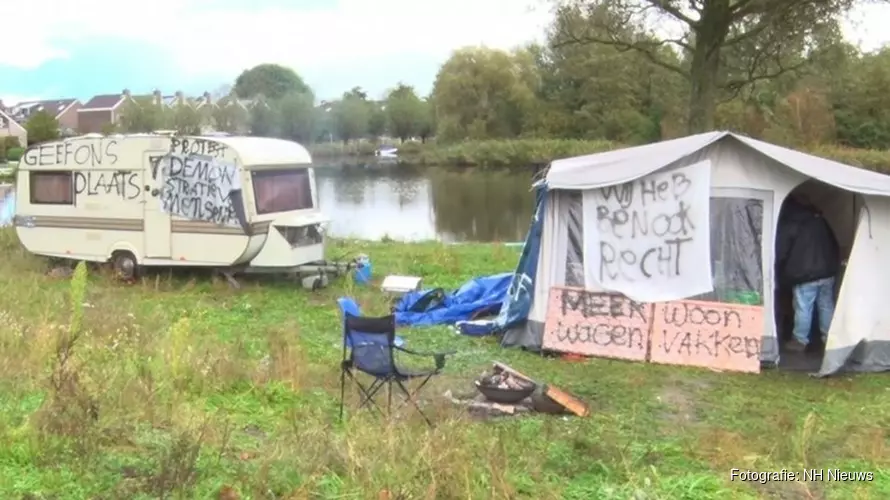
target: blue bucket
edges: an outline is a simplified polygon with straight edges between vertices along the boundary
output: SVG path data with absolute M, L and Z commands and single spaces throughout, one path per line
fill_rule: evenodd
M 353 279 L 356 283 L 363 284 L 370 282 L 372 274 L 372 266 L 369 257 L 365 255 L 361 255 L 356 258 L 356 266 L 353 273 Z

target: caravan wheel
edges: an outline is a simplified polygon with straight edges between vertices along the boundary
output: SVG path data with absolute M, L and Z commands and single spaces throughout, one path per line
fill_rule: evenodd
M 116 275 L 121 279 L 128 281 L 133 279 L 137 276 L 138 268 L 138 264 L 134 256 L 129 252 L 124 251 L 114 252 L 112 259 L 112 264 Z

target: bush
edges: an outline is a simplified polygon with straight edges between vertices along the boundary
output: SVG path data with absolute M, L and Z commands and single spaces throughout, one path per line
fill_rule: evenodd
M 7 160 L 12 162 L 13 161 L 18 162 L 23 154 L 24 149 L 20 147 L 14 147 L 7 150 L 6 157 Z
M 406 164 L 428 166 L 506 167 L 512 166 L 545 165 L 557 159 L 579 156 L 628 147 L 625 145 L 603 140 L 547 139 L 516 139 L 512 140 L 491 140 L 458 142 L 449 144 L 408 142 L 398 145 L 400 161 Z M 890 151 L 858 149 L 833 145 L 818 145 L 803 149 L 811 154 L 855 166 L 883 173 L 890 174 Z M 370 142 L 356 142 L 345 145 L 341 143 L 323 143 L 312 145 L 310 150 L 314 158 L 373 156 L 377 144 Z
M 18 148 L 21 146 L 18 137 L 7 136 L 0 138 L 0 163 L 5 163 L 7 160 L 7 151 L 13 148 Z
M 353 142 L 346 144 L 339 142 L 334 142 L 330 143 L 318 143 L 310 145 L 308 148 L 313 158 L 323 158 L 353 156 L 373 156 L 377 148 L 377 144 L 370 142 Z
M 830 145 L 821 145 L 813 148 L 808 151 L 812 154 L 846 164 L 886 174 L 890 174 L 890 152 L 881 150 L 859 149 Z
M 399 154 L 405 162 L 425 165 L 450 165 L 490 167 L 540 165 L 545 165 L 556 159 L 585 155 L 614 149 L 621 146 L 610 141 L 596 140 L 546 139 L 519 139 L 515 140 L 498 140 L 472 141 L 443 145 L 422 145 L 416 155 Z

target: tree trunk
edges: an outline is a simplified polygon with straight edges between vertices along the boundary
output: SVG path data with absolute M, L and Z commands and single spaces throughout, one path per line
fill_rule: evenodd
M 715 119 L 717 92 L 717 79 L 719 72 L 719 47 L 708 51 L 702 50 L 697 46 L 693 56 L 690 73 L 691 83 L 688 123 L 688 133 L 694 134 L 712 131 L 715 125 Z
M 694 134 L 712 131 L 715 125 L 715 116 L 719 85 L 721 48 L 727 37 L 731 21 L 730 0 L 711 0 L 706 3 L 701 19 L 694 28 L 695 41 L 690 70 L 691 90 L 690 95 L 688 123 L 688 133 Z

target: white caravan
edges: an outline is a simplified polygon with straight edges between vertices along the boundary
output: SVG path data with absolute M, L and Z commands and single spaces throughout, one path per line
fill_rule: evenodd
M 235 271 L 291 271 L 302 265 L 321 261 L 324 257 L 323 223 L 328 221 L 318 209 L 316 186 L 309 152 L 297 143 L 278 139 L 249 137 L 184 137 L 143 134 L 102 137 L 90 135 L 32 146 L 22 155 L 17 176 L 15 226 L 20 240 L 28 251 L 45 256 L 97 262 L 112 262 L 116 270 L 125 277 L 133 277 L 139 266 L 207 266 Z

